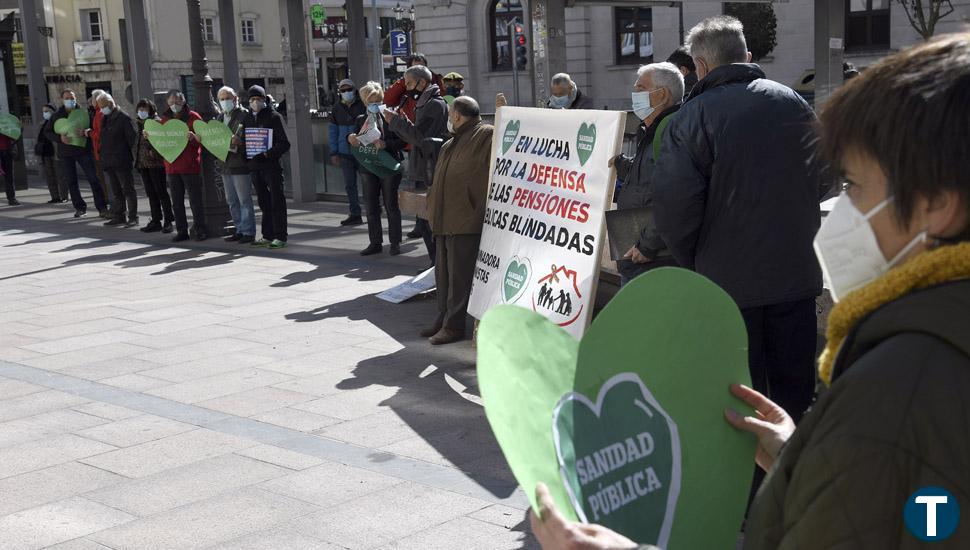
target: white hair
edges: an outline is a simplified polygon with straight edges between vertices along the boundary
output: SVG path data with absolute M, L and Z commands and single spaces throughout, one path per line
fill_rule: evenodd
M 552 77 L 551 84 L 554 85 L 568 85 L 572 89 L 576 89 L 577 86 L 569 74 L 565 73 L 557 73 Z
M 384 94 L 384 90 L 381 84 L 374 81 L 370 81 L 360 88 L 358 92 L 361 99 L 366 102 L 371 95 L 376 94 L 383 96 Z
M 97 95 L 92 94 L 92 98 L 95 99 L 96 103 L 105 102 L 111 106 L 117 106 L 115 101 L 112 95 L 103 91 Z
M 216 98 L 224 92 L 228 93 L 234 98 L 238 98 L 238 95 L 236 91 L 232 88 L 228 86 L 223 86 L 218 90 Z
M 742 24 L 737 18 L 724 15 L 707 18 L 696 25 L 689 31 L 686 42 L 690 54 L 694 59 L 703 58 L 711 69 L 724 65 L 746 62 L 748 52 Z
M 422 65 L 414 65 L 406 70 L 405 76 L 410 76 L 413 80 L 422 79 L 431 84 L 433 84 L 432 80 L 433 76 L 430 69 Z
M 677 66 L 669 62 L 661 62 L 644 65 L 639 68 L 637 73 L 638 79 L 648 72 L 655 88 L 662 88 L 666 89 L 673 99 L 675 103 L 680 101 L 684 94 L 685 87 L 683 75 Z

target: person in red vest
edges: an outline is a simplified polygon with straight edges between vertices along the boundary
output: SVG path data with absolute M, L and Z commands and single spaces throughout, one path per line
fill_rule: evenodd
M 201 116 L 187 106 L 184 94 L 180 90 L 173 89 L 168 92 L 167 99 L 168 108 L 162 115 L 161 120 L 162 124 L 174 118 L 181 120 L 189 126 L 188 144 L 174 162 L 165 161 L 165 169 L 170 187 L 177 233 L 171 241 L 178 242 L 189 240 L 189 230 L 184 203 L 186 191 L 188 191 L 190 207 L 192 212 L 196 241 L 204 241 L 207 237 L 203 206 L 203 182 L 201 174 L 201 143 L 191 129 L 195 121 L 202 120 Z

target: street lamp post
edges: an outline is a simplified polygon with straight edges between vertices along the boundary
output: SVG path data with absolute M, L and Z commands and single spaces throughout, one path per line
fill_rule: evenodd
M 404 31 L 408 37 L 408 58 L 413 51 L 412 42 L 412 32 L 415 26 L 415 13 L 413 5 L 407 9 L 404 8 L 398 3 L 393 10 L 398 28 Z
M 336 44 L 344 39 L 348 38 L 348 31 L 344 22 L 329 22 L 325 24 L 321 30 L 325 39 L 331 43 L 332 50 L 331 61 L 331 67 L 336 69 Z M 331 82 L 334 89 L 335 95 L 338 88 L 336 82 Z

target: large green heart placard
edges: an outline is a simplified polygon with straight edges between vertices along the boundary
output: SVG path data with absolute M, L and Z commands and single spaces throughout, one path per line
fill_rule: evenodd
M 581 165 L 584 165 L 590 158 L 595 147 L 596 137 L 596 124 L 588 124 L 583 122 L 578 131 L 576 148 Z
M 744 513 L 753 472 L 754 437 L 732 429 L 723 418 L 724 408 L 748 409 L 727 391 L 731 383 L 749 384 L 745 326 L 733 299 L 706 278 L 684 269 L 661 268 L 640 276 L 621 290 L 591 324 L 581 343 L 538 314 L 517 306 L 495 306 L 482 320 L 478 334 L 478 380 L 488 420 L 518 482 L 535 508 L 535 483 L 546 482 L 558 506 L 568 518 L 606 525 L 642 543 L 658 545 L 667 550 L 734 547 Z
M 86 138 L 75 135 L 78 129 L 85 129 L 90 127 L 90 120 L 87 110 L 82 108 L 78 108 L 71 111 L 67 117 L 59 119 L 55 122 L 54 127 L 55 133 L 68 137 L 69 144 L 78 147 L 84 147 L 86 143 Z
M 227 156 L 231 145 L 232 132 L 225 123 L 219 120 L 213 120 L 206 122 L 197 119 L 192 126 L 194 132 L 200 139 L 202 145 L 221 161 L 225 162 Z
M 22 132 L 20 118 L 9 113 L 2 113 L 0 116 L 0 134 L 4 135 L 16 141 L 20 138 Z
M 188 142 L 188 127 L 183 121 L 176 119 L 170 119 L 163 124 L 153 120 L 145 120 L 144 130 L 148 135 L 148 141 L 165 160 L 170 163 L 174 162 L 186 147 Z

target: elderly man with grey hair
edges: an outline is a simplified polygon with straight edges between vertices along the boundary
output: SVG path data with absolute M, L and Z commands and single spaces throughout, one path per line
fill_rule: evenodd
M 407 69 L 404 75 L 406 94 L 416 101 L 414 122 L 409 121 L 406 116 L 401 116 L 392 110 L 383 110 L 384 116 L 391 130 L 411 146 L 408 169 L 409 177 L 416 183 L 432 184 L 435 161 L 440 144 L 448 137 L 448 105 L 441 95 L 439 88 L 433 81 L 433 75 L 427 67 L 422 65 L 415 65 Z M 430 225 L 427 220 L 418 218 L 416 229 L 420 230 L 433 266 L 436 260 L 435 243 Z
M 137 143 L 137 135 L 134 124 L 130 116 L 119 108 L 111 95 L 107 93 L 101 93 L 95 103 L 101 116 L 99 148 L 102 168 L 109 182 L 113 198 L 111 204 L 111 219 L 103 224 L 107 226 L 125 225 L 133 226 L 138 224 L 137 197 L 133 179 L 134 157 L 133 152 Z
M 553 76 L 550 89 L 551 93 L 550 97 L 547 101 L 546 106 L 553 109 L 594 109 L 592 98 L 582 92 L 568 73 L 559 73 Z M 496 95 L 496 110 L 501 107 L 507 105 L 508 101 L 503 92 Z
M 680 108 L 684 91 L 684 78 L 678 67 L 669 62 L 646 64 L 639 68 L 631 96 L 631 104 L 634 114 L 641 122 L 637 135 L 637 146 L 635 155 L 631 157 L 620 155 L 610 161 L 623 183 L 616 200 L 619 210 L 640 209 L 636 215 L 642 219 L 643 227 L 636 242 L 616 264 L 621 277 L 621 283 L 625 284 L 637 276 L 653 268 L 677 265 L 657 232 L 652 215 L 654 169 L 662 136 L 672 117 Z
M 792 89 L 768 79 L 759 66 L 751 63 L 741 23 L 733 17 L 719 16 L 704 20 L 691 30 L 686 40 L 700 79 L 688 100 L 667 127 L 656 169 L 654 196 L 657 230 L 677 261 L 716 282 L 735 300 L 747 325 L 749 340 L 749 366 L 754 387 L 780 405 L 798 422 L 814 396 L 816 340 L 815 298 L 821 293 L 821 274 L 812 243 L 820 224 L 819 193 L 823 188 L 811 146 L 815 116 L 809 105 Z

